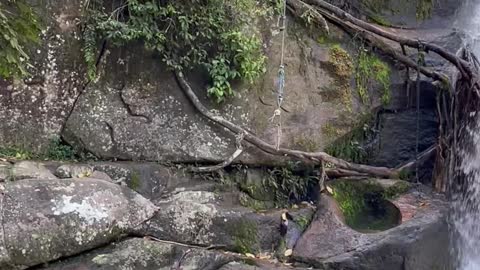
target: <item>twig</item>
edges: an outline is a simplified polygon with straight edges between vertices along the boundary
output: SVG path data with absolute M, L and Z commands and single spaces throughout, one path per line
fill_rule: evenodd
M 244 150 L 243 149 L 242 142 L 244 136 L 242 132 L 236 139 L 236 142 L 237 148 L 235 152 L 223 162 L 217 165 L 204 167 L 193 167 L 189 170 L 192 172 L 201 173 L 209 172 L 213 172 L 224 168 L 228 166 L 237 158 L 242 154 Z

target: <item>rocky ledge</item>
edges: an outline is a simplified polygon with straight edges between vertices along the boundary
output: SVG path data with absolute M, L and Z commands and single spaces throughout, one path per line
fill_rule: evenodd
M 2 212 L 0 246 L 0 269 L 93 269 L 224 269 L 394 269 L 434 269 L 447 264 L 445 206 L 443 198 L 430 192 L 423 185 L 400 190 L 388 200 L 400 211 L 399 225 L 387 230 L 362 233 L 348 226 L 340 204 L 329 194 L 323 192 L 315 203 L 297 203 L 289 209 L 271 207 L 262 210 L 245 203 L 245 197 L 254 200 L 250 195 L 241 191 L 240 187 L 260 174 L 254 171 L 230 178 L 234 182 L 227 185 L 211 179 L 191 177 L 161 165 L 144 163 L 104 163 L 76 164 L 42 163 L 23 161 L 12 164 L 4 163 L 2 170 L 7 179 L 2 184 L 3 193 L 0 205 Z M 371 180 L 386 189 L 397 185 L 397 180 Z

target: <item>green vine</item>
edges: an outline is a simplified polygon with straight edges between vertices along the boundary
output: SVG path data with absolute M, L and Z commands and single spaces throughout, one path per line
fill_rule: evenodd
M 38 44 L 40 40 L 39 38 L 40 30 L 40 24 L 38 19 L 32 8 L 26 4 L 23 0 L 9 0 L 0 2 L 0 77 L 5 78 L 18 78 L 28 75 L 27 69 L 30 57 L 27 52 L 26 46 L 30 44 Z
M 265 57 L 262 51 L 262 43 L 259 35 L 250 30 L 252 22 L 257 18 L 267 14 L 266 9 L 273 9 L 271 3 L 263 4 L 253 0 L 239 0 L 235 1 L 219 0 L 152 0 L 148 1 L 132 0 L 126 0 L 110 11 L 105 10 L 102 0 L 91 0 L 87 6 L 89 17 L 85 27 L 84 36 L 84 49 L 85 59 L 89 67 L 89 79 L 94 79 L 96 75 L 95 67 L 97 42 L 104 39 L 110 41 L 115 45 L 121 46 L 133 41 L 142 41 L 147 49 L 156 51 L 167 66 L 175 70 L 187 70 L 199 67 L 204 69 L 208 72 L 210 79 L 210 86 L 207 92 L 219 102 L 233 94 L 231 83 L 238 80 L 253 83 L 259 76 L 265 72 Z

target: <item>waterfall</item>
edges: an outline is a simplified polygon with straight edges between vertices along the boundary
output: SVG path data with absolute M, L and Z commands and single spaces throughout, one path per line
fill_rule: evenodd
M 452 206 L 451 219 L 453 242 L 453 253 L 456 259 L 456 266 L 458 270 L 480 270 L 480 131 L 480 115 L 472 113 L 471 117 L 475 119 L 472 125 L 463 129 L 463 137 L 459 144 L 463 146 L 463 149 L 459 149 L 457 154 L 462 158 L 457 169 L 461 172 L 454 184 L 461 186 L 453 189 L 452 198 Z
M 452 253 L 455 259 L 455 269 L 462 270 L 480 270 L 480 114 L 476 112 L 470 112 L 469 119 L 460 130 L 459 148 L 456 153 L 459 157 L 459 161 L 456 168 L 457 172 L 457 176 L 452 184 L 451 193 L 452 202 L 451 207 L 450 222 L 452 234 Z M 465 43 L 469 44 L 477 56 L 480 56 L 480 0 L 466 0 L 462 7 L 458 11 L 457 18 L 454 27 L 466 33 Z

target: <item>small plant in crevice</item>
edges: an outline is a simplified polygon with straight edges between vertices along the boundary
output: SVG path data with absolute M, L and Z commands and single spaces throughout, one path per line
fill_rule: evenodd
M 64 143 L 61 139 L 57 138 L 52 138 L 49 142 L 47 146 L 44 150 L 40 152 L 36 152 L 29 150 L 25 147 L 12 145 L 8 146 L 4 146 L 0 147 L 0 157 L 2 158 L 22 160 L 44 160 L 63 161 L 96 160 L 96 157 L 89 153 L 79 152 L 75 151 L 73 147 L 69 145 Z
M 376 135 L 376 131 L 373 126 L 374 119 L 373 115 L 369 114 L 364 114 L 358 123 L 353 125 L 353 127 L 350 132 L 328 145 L 325 149 L 325 152 L 333 156 L 346 160 L 350 162 L 359 163 L 367 163 L 371 151 L 364 148 L 364 143 L 370 140 Z M 333 127 L 331 129 L 335 130 Z
M 379 58 L 372 53 L 361 48 L 359 51 L 355 71 L 355 75 L 356 87 L 360 98 L 363 104 L 369 104 L 370 100 L 369 93 L 370 88 L 376 83 L 380 85 L 382 94 L 381 98 L 383 105 L 388 105 L 391 99 L 390 86 L 390 76 L 391 72 L 389 66 Z
M 59 139 L 52 139 L 49 144 L 45 154 L 43 158 L 50 160 L 72 160 L 76 158 L 76 154 L 73 148 L 69 145 L 65 144 Z
M 292 203 L 308 200 L 309 190 L 318 183 L 318 178 L 315 176 L 307 175 L 303 169 L 303 174 L 298 171 L 296 164 L 289 164 L 289 166 L 283 167 L 277 167 L 269 170 L 269 177 L 265 178 L 262 183 L 265 188 L 275 193 L 275 204 L 279 207 L 285 207 Z

